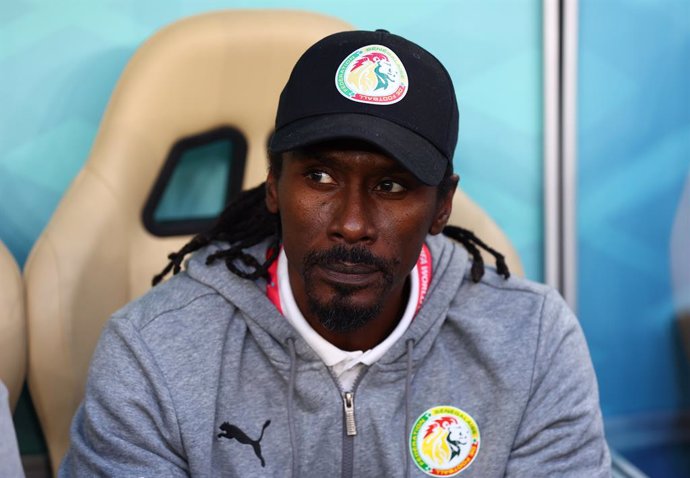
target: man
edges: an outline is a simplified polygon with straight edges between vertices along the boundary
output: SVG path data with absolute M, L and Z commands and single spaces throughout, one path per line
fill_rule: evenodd
M 156 282 L 171 270 L 180 272 L 184 256 L 196 250 L 183 271 L 115 314 L 106 327 L 92 362 L 85 399 L 74 420 L 71 449 L 61 469 L 63 475 L 106 476 L 454 476 L 494 477 L 509 476 L 604 477 L 610 474 L 594 375 L 581 329 L 557 293 L 540 285 L 512 278 L 497 252 L 497 270 L 484 270 L 477 247 L 487 247 L 466 230 L 446 227 L 458 178 L 451 169 L 458 129 L 458 111 L 451 78 L 438 60 L 415 44 L 384 31 L 339 33 L 317 43 L 300 58 L 281 96 L 270 151 L 270 168 L 266 184 L 247 192 L 227 208 L 212 231 L 197 236 L 176 254 Z M 445 231 L 465 246 L 444 237 Z

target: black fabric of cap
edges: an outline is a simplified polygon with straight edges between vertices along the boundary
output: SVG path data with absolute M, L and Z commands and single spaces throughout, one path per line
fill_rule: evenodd
M 269 150 L 279 153 L 330 140 L 348 138 L 367 141 L 377 146 L 401 163 L 421 181 L 430 185 L 437 185 L 441 180 L 448 165 L 452 160 L 458 133 L 458 109 L 453 84 L 443 65 L 432 55 L 417 45 L 403 38 L 384 31 L 369 32 L 357 31 L 338 33 L 324 38 L 308 49 L 298 61 L 281 95 L 277 113 L 275 131 L 269 142 Z M 396 103 L 383 105 L 357 102 L 347 98 L 338 91 L 335 81 L 336 73 L 344 59 L 357 50 L 368 45 L 381 45 L 387 47 L 398 56 L 407 73 L 408 85 L 406 95 Z

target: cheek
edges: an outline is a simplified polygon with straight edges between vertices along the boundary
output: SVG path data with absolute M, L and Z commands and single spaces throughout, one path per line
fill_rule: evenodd
M 380 248 L 378 252 L 388 257 L 400 260 L 399 267 L 400 274 L 407 274 L 416 263 L 423 244 L 427 235 L 431 220 L 431 216 L 427 208 L 409 204 L 393 213 L 388 209 L 379 218 L 380 229 L 379 242 Z
M 311 250 L 316 249 L 318 240 L 322 242 L 327 228 L 327 209 L 329 205 L 321 198 L 314 199 L 304 192 L 298 192 L 292 191 L 290 195 L 281 195 L 280 212 L 283 246 L 291 264 L 300 264 L 304 255 Z
M 402 206 L 393 210 L 383 210 L 378 213 L 378 221 L 381 226 L 381 232 L 385 231 L 386 240 L 391 241 L 400 242 L 401 247 L 415 247 L 423 242 L 431 225 L 432 215 L 427 208 L 413 203 Z
M 299 235 L 305 234 L 309 231 L 320 230 L 325 230 L 327 221 L 329 204 L 321 199 L 314 199 L 302 194 L 293 196 L 293 199 L 281 207 L 281 219 L 283 222 L 283 227 Z

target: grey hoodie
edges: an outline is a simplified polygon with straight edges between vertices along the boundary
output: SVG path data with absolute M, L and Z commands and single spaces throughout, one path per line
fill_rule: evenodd
M 85 398 L 72 424 L 72 444 L 60 470 L 60 476 L 171 477 L 181 476 L 212 477 L 440 476 L 460 470 L 463 477 L 610 477 L 610 458 L 604 438 L 596 381 L 584 338 L 576 319 L 555 291 L 519 278 L 502 279 L 490 268 L 479 284 L 468 279 L 469 263 L 465 249 L 444 237 L 435 235 L 427 240 L 433 259 L 433 278 L 426 300 L 406 333 L 382 358 L 360 375 L 353 390 L 355 435 L 347 435 L 343 394 L 324 364 L 266 298 L 264 281 L 251 282 L 233 275 L 222 263 L 205 266 L 204 259 L 216 246 L 197 252 L 184 271 L 116 313 L 108 322 L 92 360 Z M 437 410 L 458 410 L 460 415 L 442 420 L 429 429 Z M 463 422 L 468 425 L 455 434 L 451 426 Z M 255 249 L 256 257 L 266 257 L 260 247 Z

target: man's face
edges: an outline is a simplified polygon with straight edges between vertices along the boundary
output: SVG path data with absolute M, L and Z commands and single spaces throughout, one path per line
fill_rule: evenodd
M 362 144 L 354 145 L 332 144 L 284 154 L 280 174 L 272 170 L 267 181 L 267 207 L 271 212 L 280 214 L 283 246 L 288 259 L 290 282 L 297 304 L 305 315 L 312 314 L 329 330 L 343 332 L 356 329 L 392 307 L 399 309 L 403 305 L 405 281 L 418 258 L 426 233 L 438 234 L 446 223 L 450 210 L 454 188 L 444 197 L 440 198 L 435 187 L 424 185 L 394 160 Z

